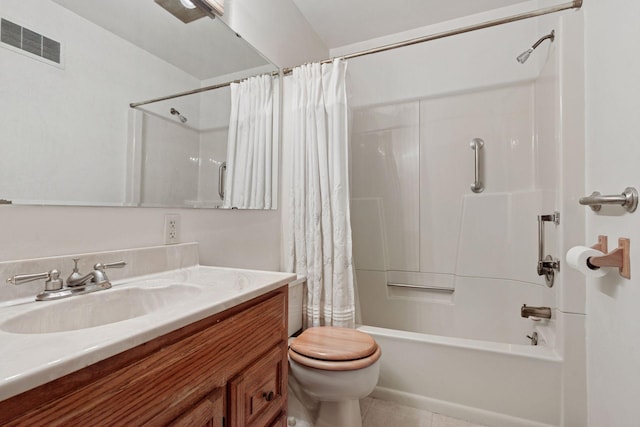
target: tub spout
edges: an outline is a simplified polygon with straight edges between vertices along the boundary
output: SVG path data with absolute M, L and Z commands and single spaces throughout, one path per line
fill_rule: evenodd
M 525 318 L 534 317 L 538 318 L 551 319 L 551 307 L 530 307 L 525 304 L 521 308 L 521 317 Z

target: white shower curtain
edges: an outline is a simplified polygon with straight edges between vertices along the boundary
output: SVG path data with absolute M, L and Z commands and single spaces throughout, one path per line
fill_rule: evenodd
M 225 183 L 223 207 L 228 208 L 259 209 L 271 209 L 272 180 L 273 120 L 273 77 L 269 75 L 264 75 L 250 78 L 240 83 L 234 83 L 230 85 L 231 93 L 231 110 L 227 150 L 227 174 Z
M 347 106 L 345 82 L 347 63 L 337 60 L 330 64 L 310 64 L 295 68 L 293 72 L 293 142 L 292 155 L 293 169 L 288 208 L 292 223 L 287 237 L 288 269 L 307 277 L 306 312 L 305 326 L 316 326 L 327 325 L 349 327 L 355 327 L 355 280 L 352 262 L 352 246 L 349 199 Z

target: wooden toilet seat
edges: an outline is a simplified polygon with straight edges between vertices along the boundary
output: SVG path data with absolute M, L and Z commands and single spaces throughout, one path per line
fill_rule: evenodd
M 381 354 L 381 349 L 372 337 L 362 332 L 352 329 L 336 327 L 314 327 L 306 330 L 298 337 L 291 342 L 289 352 L 291 359 L 302 365 L 313 368 L 332 371 L 344 371 L 362 369 L 371 365 L 379 359 Z

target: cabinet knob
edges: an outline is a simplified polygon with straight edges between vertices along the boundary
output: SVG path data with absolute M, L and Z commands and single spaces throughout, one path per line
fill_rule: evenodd
M 263 398 L 268 402 L 272 401 L 274 399 L 274 395 L 275 396 L 273 391 L 268 391 L 270 392 L 263 392 Z

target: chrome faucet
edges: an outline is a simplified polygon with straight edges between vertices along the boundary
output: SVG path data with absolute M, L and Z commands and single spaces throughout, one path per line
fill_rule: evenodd
M 73 258 L 74 264 L 74 268 L 67 280 L 67 286 L 73 288 L 87 285 L 88 283 L 96 285 L 103 285 L 104 290 L 105 289 L 112 287 L 104 270 L 108 268 L 123 268 L 127 263 L 123 261 L 107 264 L 98 263 L 93 266 L 94 270 L 83 276 L 78 269 L 78 265 L 79 258 Z
M 551 307 L 530 307 L 525 304 L 521 308 L 521 317 L 525 318 L 534 317 L 547 319 L 551 319 Z
M 42 301 L 53 300 L 78 295 L 85 294 L 97 291 L 111 288 L 111 284 L 106 274 L 105 269 L 110 268 L 123 268 L 127 263 L 123 261 L 107 264 L 98 263 L 94 265 L 94 270 L 83 276 L 78 270 L 77 264 L 80 258 L 74 258 L 75 267 L 67 280 L 67 286 L 63 286 L 63 281 L 60 277 L 60 271 L 54 269 L 48 272 L 34 274 L 16 275 L 7 279 L 7 283 L 16 285 L 40 279 L 45 279 L 45 290 L 36 296 L 36 301 Z

